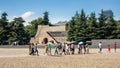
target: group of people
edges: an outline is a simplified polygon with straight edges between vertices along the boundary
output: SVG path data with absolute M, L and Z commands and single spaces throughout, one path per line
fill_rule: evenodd
M 98 46 L 99 50 L 99 53 L 102 53 L 102 42 L 99 42 Z M 114 50 L 115 54 L 116 52 L 117 45 L 115 41 L 113 46 Z M 111 47 L 109 43 L 107 47 L 109 54 L 111 51 Z
M 39 56 L 38 51 L 37 44 L 30 43 L 29 48 L 29 55 L 35 55 Z
M 86 43 L 81 42 L 77 44 L 77 46 L 73 43 L 69 43 L 65 42 L 67 43 L 63 43 L 57 42 L 59 43 L 55 44 L 52 42 L 47 42 L 49 43 L 45 44 L 45 51 L 44 55 L 52 55 L 52 50 L 51 52 L 53 45 L 55 48 L 54 55 L 62 55 L 62 54 L 66 55 L 70 55 L 75 53 L 75 48 L 78 48 L 78 54 L 89 54 L 89 45 Z M 35 44 L 31 43 L 29 46 L 29 55 L 35 55 L 39 56 L 38 51 L 37 44 Z M 99 53 L 102 53 L 102 42 L 99 42 L 98 47 L 99 49 Z M 114 46 L 114 51 L 116 52 L 117 45 L 115 41 L 113 48 Z M 111 48 L 109 44 L 108 45 L 108 52 L 110 52 Z M 85 52 L 82 52 L 83 51 Z
M 74 54 L 75 50 L 75 48 L 74 44 L 63 43 L 63 44 L 59 42 L 57 45 L 56 43 L 54 55 L 63 55 L 61 54 L 67 55 Z
M 45 53 L 43 54 L 51 55 L 51 47 L 54 45 L 55 45 L 55 48 L 54 55 L 63 55 L 61 54 L 67 55 L 74 54 L 75 53 L 75 49 L 77 46 L 73 43 L 66 43 L 68 42 L 61 44 L 63 43 L 57 42 L 59 43 L 55 44 L 51 43 L 53 44 L 50 43 L 46 44 L 45 47 Z M 84 49 L 84 54 L 88 53 L 87 54 L 90 52 L 89 51 L 89 45 L 87 43 L 86 45 L 78 44 L 78 54 L 82 54 L 82 49 Z

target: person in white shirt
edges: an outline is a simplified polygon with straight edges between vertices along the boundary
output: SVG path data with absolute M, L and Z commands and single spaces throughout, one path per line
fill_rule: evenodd
M 99 50 L 99 53 L 103 52 L 102 51 L 102 42 L 99 42 L 98 46 Z
M 66 47 L 66 54 L 69 55 L 70 55 L 69 50 L 69 46 L 66 42 L 65 49 Z

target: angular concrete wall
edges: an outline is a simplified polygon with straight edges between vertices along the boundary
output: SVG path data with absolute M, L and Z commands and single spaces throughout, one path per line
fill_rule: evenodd
M 44 38 L 48 38 L 48 41 L 54 40 L 52 41 L 57 42 L 46 32 L 51 31 L 51 32 L 58 31 L 65 31 L 65 26 L 43 26 L 39 25 L 38 28 L 37 32 L 35 36 L 35 38 L 36 39 L 31 39 L 32 42 L 34 40 L 35 44 L 37 41 L 37 43 L 41 44 Z

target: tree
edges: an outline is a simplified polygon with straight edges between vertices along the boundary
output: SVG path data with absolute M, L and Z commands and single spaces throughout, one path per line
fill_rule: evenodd
M 88 26 L 91 27 L 97 28 L 98 27 L 97 24 L 96 19 L 97 21 L 96 17 L 95 12 L 92 12 L 90 15 L 89 19 L 88 20 Z
M 5 22 L 8 21 L 7 17 L 8 15 L 5 11 L 3 14 L 2 12 L 1 19 L 2 20 Z
M 86 30 L 87 26 L 87 18 L 83 9 L 82 9 L 80 14 L 79 15 L 78 20 L 77 18 L 76 24 L 75 37 L 75 41 L 82 41 L 80 40 L 84 41 L 87 40 L 86 34 L 88 34 L 86 32 L 87 28 Z
M 29 37 L 34 37 L 37 31 L 38 27 L 38 25 L 41 25 L 43 20 L 40 16 L 39 18 L 36 19 L 31 21 L 31 22 L 28 23 L 30 24 L 25 27 L 25 31 L 31 36 Z
M 7 20 L 8 22 L 7 17 L 8 16 L 6 12 L 5 12 L 3 13 L 2 13 L 0 21 L 0 43 L 3 44 L 7 44 L 8 42 L 7 43 L 9 31 L 8 23 Z
M 97 36 L 96 29 L 97 28 L 98 28 L 97 23 L 96 19 L 97 21 L 96 17 L 95 12 L 92 12 L 90 15 L 89 19 L 88 17 L 88 29 L 87 33 L 88 31 L 87 36 L 90 40 L 92 39 L 96 39 L 96 34 Z
M 70 22 L 69 22 L 68 26 L 67 30 L 68 28 L 67 35 L 68 39 L 67 40 L 71 41 L 75 41 L 75 22 L 76 24 L 74 16 Z
M 117 28 L 116 32 L 117 34 L 117 38 L 120 39 L 120 20 L 118 20 L 117 22 L 116 20 Z
M 119 39 L 120 37 L 120 21 L 115 21 L 113 17 L 114 16 L 111 16 L 107 18 L 106 17 L 102 9 L 101 12 L 99 15 L 98 20 L 97 19 L 95 13 L 96 12 L 92 12 L 89 17 L 86 16 L 84 11 L 82 9 L 80 15 L 77 11 L 75 15 L 76 16 L 73 16 L 71 20 L 67 23 L 67 38 L 70 42 L 71 40 L 78 41 L 85 41 L 95 39 Z
M 52 25 L 49 21 L 49 15 L 48 17 L 49 13 L 47 12 L 48 11 L 44 12 L 44 14 L 43 18 L 40 17 L 36 19 L 31 21 L 30 23 L 29 21 L 29 25 L 26 26 L 25 29 L 26 32 L 29 33 L 30 37 L 34 37 L 37 31 L 38 27 L 38 25 L 47 25 L 52 26 Z
M 98 26 L 99 28 L 97 30 L 97 39 L 105 39 L 106 32 L 105 29 L 106 31 L 105 27 L 106 23 L 106 18 L 103 12 L 103 10 L 101 10 L 101 14 L 100 12 L 98 20 L 99 22 L 98 21 Z
M 80 15 L 77 11 L 74 17 L 72 17 L 72 20 L 68 23 L 67 34 L 67 39 L 70 41 L 84 41 L 88 40 L 87 35 L 87 28 L 86 30 L 87 26 L 87 18 L 83 9 L 82 8 Z
M 43 21 L 42 20 L 41 25 L 49 25 L 50 24 L 49 21 L 49 15 L 48 17 L 49 13 L 46 11 L 44 12 Z
M 107 32 L 106 37 L 108 39 L 116 39 L 117 37 L 117 32 L 116 34 L 117 29 L 117 25 L 115 21 L 112 16 L 108 18 L 106 25 L 106 34 Z
M 25 21 L 20 17 L 16 18 L 13 19 L 15 20 L 11 22 L 11 25 L 13 25 L 12 30 L 13 30 L 12 34 L 15 36 L 10 36 L 15 39 L 13 40 L 15 41 L 19 41 L 20 44 L 26 44 L 24 43 L 28 42 L 29 35 L 26 33 L 24 29 L 25 29 L 24 25 L 23 24 Z M 15 32 L 15 33 L 14 34 L 14 32 Z M 11 39 L 12 38 L 10 38 L 10 39 Z
M 100 14 L 99 15 L 99 19 L 98 17 L 99 23 L 98 24 L 99 28 L 101 28 L 105 26 L 106 17 L 105 16 L 103 12 L 103 11 L 102 9 Z

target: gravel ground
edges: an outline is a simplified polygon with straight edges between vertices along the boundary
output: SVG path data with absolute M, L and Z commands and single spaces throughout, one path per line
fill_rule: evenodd
M 0 68 L 120 68 L 120 49 L 117 49 L 117 53 L 114 53 L 114 50 L 112 49 L 110 54 L 109 52 L 108 54 L 107 49 L 103 49 L 103 51 L 100 55 L 100 53 L 98 53 L 98 49 L 90 49 L 90 54 L 84 54 L 86 55 L 82 54 L 78 55 L 77 52 L 77 48 L 76 50 L 76 54 L 74 55 L 70 55 L 54 56 L 50 56 L 44 55 L 44 50 L 43 48 L 39 48 L 39 54 L 41 55 L 37 56 L 29 56 L 28 53 L 28 48 L 0 48 Z M 54 53 L 54 49 L 52 49 L 52 54 Z

